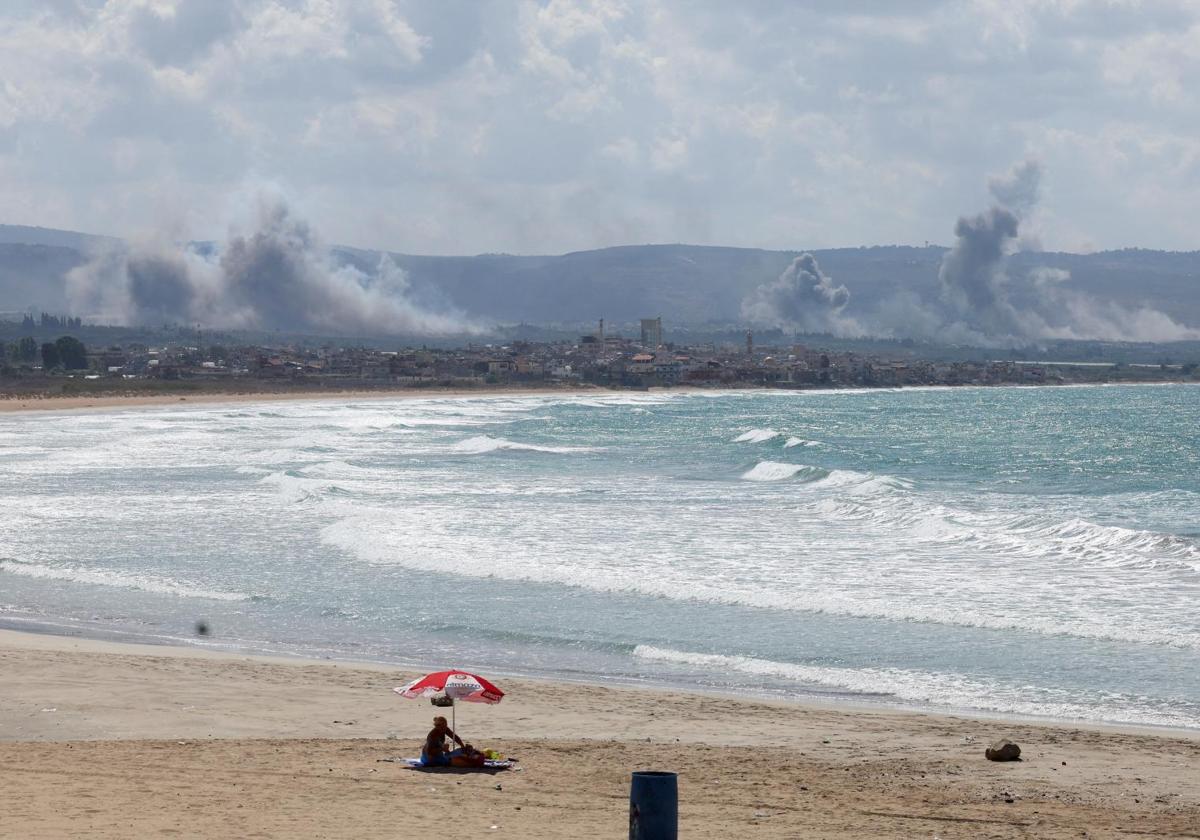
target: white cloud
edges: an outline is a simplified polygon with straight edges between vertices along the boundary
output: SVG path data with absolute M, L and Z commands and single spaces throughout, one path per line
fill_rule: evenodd
M 560 251 L 628 240 L 691 241 L 798 249 L 880 242 L 949 241 L 955 217 L 980 205 L 983 176 L 1028 155 L 1046 167 L 1038 230 L 1045 247 L 1195 247 L 1190 222 L 1200 211 L 1200 130 L 1195 91 L 1200 88 L 1200 9 L 1185 0 L 891 0 L 887 2 L 662 0 L 445 0 L 434 7 L 414 0 L 90 0 L 77 3 L 13 3 L 0 13 L 0 220 L 119 233 L 147 228 L 174 202 L 189 219 L 218 218 L 221 198 L 248 181 L 274 178 L 313 205 L 313 220 L 335 241 L 423 252 Z

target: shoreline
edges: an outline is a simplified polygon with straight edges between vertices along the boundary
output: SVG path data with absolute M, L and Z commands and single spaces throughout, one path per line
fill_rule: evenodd
M 851 393 L 986 390 L 996 389 L 1095 388 L 1132 386 L 1153 387 L 1200 385 L 1194 380 L 1115 381 L 1047 384 L 1023 383 L 817 388 L 782 388 L 766 386 L 732 386 L 710 387 L 690 385 L 652 387 L 647 389 L 617 388 L 586 384 L 548 387 L 500 386 L 429 388 L 354 388 L 342 390 L 318 389 L 239 391 L 196 391 L 181 395 L 177 392 L 71 395 L 20 394 L 0 391 L 0 415 L 64 412 L 76 413 L 148 408 L 236 405 L 280 402 L 387 401 L 401 399 L 452 399 L 498 397 L 627 395 L 648 394 L 736 394 L 797 395 Z
M 50 411 L 76 411 L 143 408 L 236 405 L 248 403 L 358 401 L 384 401 L 396 399 L 455 399 L 476 396 L 529 396 L 569 394 L 592 395 L 599 393 L 621 393 L 610 389 L 586 387 L 556 388 L 517 388 L 489 387 L 473 388 L 418 389 L 411 388 L 383 389 L 312 390 L 239 392 L 203 391 L 180 395 L 176 393 L 146 394 L 108 394 L 93 396 L 58 396 L 0 394 L 0 414 L 40 413 Z
M 597 674 L 561 675 L 550 672 L 517 672 L 500 669 L 489 671 L 498 677 L 533 684 L 566 684 L 592 688 L 711 698 L 717 700 L 771 704 L 789 708 L 845 714 L 881 714 L 975 721 L 985 724 L 1060 728 L 1064 727 L 1118 735 L 1161 737 L 1200 741 L 1200 729 L 1167 725 L 1026 715 L 982 709 L 947 709 L 894 702 L 865 700 L 847 696 L 796 695 L 784 696 L 768 692 L 735 692 L 684 683 L 641 681 Z M 275 664 L 342 667 L 393 673 L 431 672 L 446 664 L 420 661 L 402 662 L 354 658 L 348 655 L 328 655 L 320 658 L 298 651 L 256 649 L 235 643 L 212 647 L 173 637 L 142 637 L 114 630 L 106 637 L 89 634 L 77 625 L 0 616 L 0 650 L 10 636 L 42 638 L 44 643 L 27 642 L 29 646 L 57 649 L 63 644 L 79 645 L 100 653 L 116 652 L 132 655 L 249 660 Z M 27 621 L 32 627 L 19 626 Z
M 7 688 L 0 696 L 0 755 L 7 795 L 0 800 L 0 825 L 15 836 L 129 837 L 176 833 L 191 836 L 376 836 L 400 824 L 420 834 L 444 828 L 447 811 L 459 831 L 499 830 L 528 838 L 617 835 L 627 827 L 629 771 L 650 767 L 679 773 L 681 834 L 712 839 L 746 831 L 771 840 L 802 837 L 1012 836 L 1016 826 L 1037 837 L 1122 836 L 1127 833 L 1193 837 L 1200 822 L 1200 739 L 893 711 L 856 711 L 675 691 L 499 677 L 506 698 L 497 706 L 467 704 L 456 710 L 459 731 L 475 744 L 521 758 L 516 770 L 494 776 L 410 772 L 393 759 L 416 754 L 434 708 L 391 692 L 414 673 L 379 665 L 254 656 L 184 648 L 123 644 L 0 630 L 0 668 Z M 983 758 L 983 748 L 1002 737 L 1022 746 L 1022 762 L 994 763 Z

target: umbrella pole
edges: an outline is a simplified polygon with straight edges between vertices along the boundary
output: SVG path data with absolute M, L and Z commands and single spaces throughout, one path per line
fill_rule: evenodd
M 461 736 L 458 736 L 456 724 L 456 703 L 453 698 L 451 698 L 452 702 L 451 704 L 452 712 L 452 729 L 456 735 L 461 739 Z

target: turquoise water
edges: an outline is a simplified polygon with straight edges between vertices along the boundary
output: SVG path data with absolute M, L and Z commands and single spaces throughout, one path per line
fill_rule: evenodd
M 886 391 L 600 394 L 305 402 L 0 417 L 0 620 L 15 626 L 69 627 L 86 633 L 511 673 L 691 686 L 734 692 L 1087 720 L 1200 727 L 1200 388 L 1185 385 L 1094 388 L 987 388 Z M 191 632 L 199 619 L 214 631 L 202 640 Z

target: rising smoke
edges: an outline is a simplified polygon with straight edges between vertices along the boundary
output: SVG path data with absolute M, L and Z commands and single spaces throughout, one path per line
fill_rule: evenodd
M 801 332 L 826 332 L 847 338 L 867 334 L 892 337 L 914 337 L 984 346 L 1027 345 L 1047 340 L 1082 339 L 1160 342 L 1200 338 L 1200 331 L 1179 323 L 1165 313 L 1146 307 L 1130 307 L 1098 299 L 1073 286 L 1070 272 L 1057 268 L 1035 267 L 1023 276 L 1010 277 L 1010 256 L 1019 251 L 1040 252 L 1036 221 L 1041 192 L 1042 165 L 1034 159 L 1025 159 L 1005 173 L 988 178 L 987 186 L 994 203 L 981 213 L 961 217 L 956 221 L 954 246 L 944 254 L 938 272 L 937 300 L 922 299 L 914 290 L 900 290 L 869 314 L 858 318 L 844 314 L 852 295 L 846 285 L 835 285 L 810 253 L 799 256 L 776 280 L 762 284 L 741 302 L 742 319 L 750 323 Z
M 831 279 L 823 273 L 816 259 L 809 252 L 797 257 L 776 280 L 761 285 L 742 301 L 741 312 L 743 320 L 758 325 L 804 332 L 826 332 L 841 336 L 860 335 L 861 330 L 855 321 L 842 315 L 843 310 L 850 301 L 850 293 L 845 285 L 835 285 Z
M 90 313 L 91 319 L 118 325 L 154 325 L 169 322 L 193 323 L 211 327 L 381 335 L 440 335 L 478 332 L 480 328 L 459 315 L 435 313 L 413 302 L 405 273 L 384 255 L 372 274 L 335 261 L 307 223 L 297 218 L 279 196 L 260 195 L 249 231 L 232 231 L 225 243 L 212 248 L 158 241 L 139 243 L 103 253 L 67 274 L 67 292 L 73 310 Z
M 1040 163 L 1033 159 L 1028 159 L 1015 165 L 1004 175 L 994 175 L 988 178 L 988 190 L 996 202 L 1020 218 L 1027 218 L 1037 205 L 1040 199 L 1040 186 L 1042 171 Z
M 961 319 L 990 336 L 1016 335 L 1022 332 L 1020 315 L 1008 301 L 1005 287 L 1008 281 L 1005 267 L 1009 244 L 1017 238 L 1019 223 L 1017 216 L 1008 210 L 998 206 L 976 216 L 959 218 L 955 226 L 956 244 L 944 257 L 938 273 L 943 300 Z
M 1144 307 L 1126 308 L 1070 288 L 1070 273 L 1062 269 L 1034 268 L 1024 280 L 1025 302 L 1019 307 L 1012 302 L 1008 261 L 1014 250 L 1040 250 L 1037 237 L 1021 230 L 1035 213 L 1040 196 L 1041 165 L 1031 159 L 1015 165 L 1008 173 L 988 179 L 988 188 L 996 203 L 980 215 L 958 218 L 955 228 L 956 244 L 944 255 L 938 274 L 946 321 L 938 329 L 939 335 L 982 344 L 1025 342 L 1049 339 L 1093 339 L 1139 341 L 1168 341 L 1200 337 L 1200 331 L 1179 324 L 1164 313 Z

